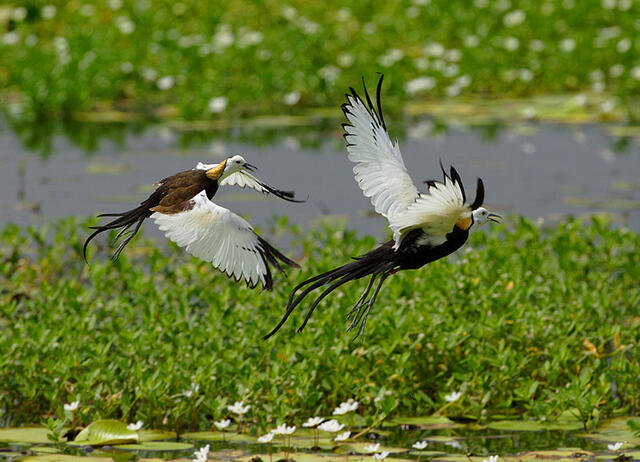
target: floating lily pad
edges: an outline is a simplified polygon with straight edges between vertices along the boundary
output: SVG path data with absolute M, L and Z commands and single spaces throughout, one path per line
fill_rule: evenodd
M 577 421 L 557 421 L 545 422 L 533 421 L 511 420 L 506 420 L 504 421 L 492 422 L 487 425 L 487 428 L 495 430 L 506 431 L 527 431 L 531 432 L 552 430 L 559 431 L 573 431 L 582 429 L 583 427 L 582 423 Z
M 143 429 L 138 431 L 138 437 L 140 442 L 157 441 L 163 440 L 172 439 L 176 438 L 176 433 L 171 431 L 158 430 L 152 429 Z
M 388 425 L 413 425 L 425 429 L 436 429 L 462 427 L 462 425 L 455 422 L 444 416 L 426 416 L 424 417 L 402 417 L 391 420 Z
M 203 432 L 198 432 L 186 433 L 182 435 L 183 438 L 201 441 L 224 441 L 235 442 L 256 443 L 258 438 L 247 435 L 235 433 L 236 432 L 227 432 L 205 431 Z
M 145 442 L 140 444 L 128 444 L 118 445 L 116 449 L 128 450 L 145 451 L 179 451 L 192 449 L 193 445 L 189 443 L 175 442 L 162 442 L 153 441 L 149 442 Z
M 634 418 L 630 419 L 626 417 L 621 418 L 617 418 L 606 422 L 602 425 L 594 432 L 589 433 L 582 436 L 588 439 L 606 443 L 612 443 L 622 441 L 627 443 L 632 446 L 640 445 L 640 436 L 634 433 L 627 424 L 628 419 L 640 424 L 640 418 Z
M 439 435 L 430 435 L 421 439 L 428 442 L 443 443 L 445 443 L 458 442 L 463 440 L 465 438 L 451 436 Z
M 6 451 L 8 452 L 0 452 L 0 458 L 13 458 L 22 457 L 23 455 L 22 453 L 16 452 Z
M 60 452 L 58 448 L 51 446 L 37 446 L 35 447 L 31 447 L 30 450 L 35 452 L 39 454 L 56 454 Z
M 430 450 L 425 450 L 417 451 L 419 450 L 415 450 L 410 452 L 409 451 L 409 455 L 417 457 L 428 458 L 436 457 L 445 455 L 446 453 L 442 451 Z
M 113 458 L 104 457 L 82 456 L 78 456 L 62 454 L 46 454 L 48 455 L 28 456 L 21 459 L 22 462 L 113 462 Z
M 75 445 L 111 445 L 131 443 L 135 443 L 139 442 L 138 432 L 127 429 L 127 424 L 123 422 L 115 420 L 99 420 L 92 423 L 80 432 L 73 441 L 68 444 Z
M 0 429 L 0 441 L 14 443 L 52 443 L 47 437 L 49 430 L 44 427 L 19 427 L 17 428 L 8 428 Z

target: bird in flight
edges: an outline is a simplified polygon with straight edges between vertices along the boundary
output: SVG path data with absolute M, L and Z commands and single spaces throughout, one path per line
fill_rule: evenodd
M 251 188 L 266 194 L 272 194 L 289 202 L 305 202 L 294 199 L 294 192 L 275 189 L 262 182 L 250 173 L 257 169 L 238 154 L 217 164 L 197 164 L 196 168 L 178 173 L 159 181 L 154 192 L 136 208 L 120 213 L 102 214 L 98 217 L 117 217 L 106 224 L 92 227 L 95 231 L 86 239 L 83 248 L 83 257 L 87 261 L 87 247 L 90 241 L 100 233 L 111 230 L 119 230 L 114 243 L 123 238 L 113 255 L 113 260 L 117 259 L 124 248 L 137 232 L 145 219 L 151 217 L 168 238 L 197 258 L 208 262 L 237 281 L 243 279 L 252 289 L 260 283 L 268 290 L 272 290 L 272 279 L 269 264 L 284 273 L 281 263 L 298 269 L 298 264 L 288 258 L 255 233 L 249 223 L 241 217 L 211 201 L 220 186 L 231 185 Z
M 499 221 L 501 217 L 481 207 L 484 200 L 484 186 L 482 180 L 478 179 L 475 199 L 469 205 L 459 173 L 452 166 L 448 174 L 440 163 L 444 177 L 442 181 L 434 180 L 426 181 L 426 192 L 420 192 L 411 179 L 403 161 L 397 141 L 390 140 L 382 113 L 380 97 L 383 76 L 378 82 L 375 108 L 365 87 L 363 100 L 352 87 L 342 108 L 348 122 L 343 124 L 348 157 L 354 164 L 355 179 L 365 196 L 369 197 L 376 211 L 387 219 L 393 234 L 393 239 L 358 257 L 354 261 L 306 280 L 296 286 L 291 292 L 285 314 L 279 323 L 264 339 L 268 338 L 279 330 L 296 307 L 314 290 L 323 287 L 323 291 L 313 301 L 298 332 L 302 331 L 319 303 L 337 288 L 353 280 L 371 277 L 363 293 L 347 316 L 351 320 L 349 331 L 359 325 L 358 335 L 363 335 L 367 318 L 385 279 L 398 271 L 418 268 L 453 253 L 465 243 L 471 229 L 489 221 Z

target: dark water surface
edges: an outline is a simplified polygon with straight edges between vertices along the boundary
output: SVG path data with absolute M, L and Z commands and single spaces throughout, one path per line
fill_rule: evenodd
M 311 223 L 315 220 L 331 218 L 345 219 L 360 232 L 383 237 L 386 222 L 372 213 L 372 208 L 355 183 L 339 129 L 317 136 L 316 147 L 302 147 L 298 139 L 281 130 L 276 140 L 265 146 L 235 141 L 225 142 L 224 134 L 216 134 L 217 140 L 193 143 L 185 148 L 178 133 L 166 127 L 150 127 L 139 133 L 125 133 L 120 144 L 103 139 L 92 152 L 85 150 L 62 135 L 54 137 L 48 156 L 28 149 L 5 123 L 0 129 L 0 223 L 37 224 L 62 216 L 90 216 L 98 212 L 115 212 L 132 208 L 148 195 L 154 182 L 176 172 L 194 167 L 198 161 L 216 162 L 230 154 L 240 154 L 259 167 L 258 178 L 278 188 L 295 190 L 299 197 L 310 196 L 307 204 L 292 204 L 248 190 L 231 187 L 220 190 L 214 201 L 241 214 L 249 215 L 253 224 L 264 225 L 275 215 L 288 215 L 295 223 Z M 565 126 L 542 124 L 503 128 L 498 130 L 458 127 L 435 133 L 432 122 L 425 120 L 408 125 L 400 146 L 407 166 L 415 182 L 441 177 L 438 162 L 441 158 L 445 165 L 453 164 L 459 171 L 471 197 L 477 176 L 484 178 L 486 189 L 486 205 L 501 214 L 514 214 L 554 221 L 572 215 L 606 212 L 614 215 L 614 221 L 640 230 L 640 143 L 637 138 L 621 138 L 609 135 L 610 127 L 597 125 Z M 153 226 L 147 226 L 146 234 L 158 235 Z M 402 131 L 396 128 L 390 124 L 391 133 Z

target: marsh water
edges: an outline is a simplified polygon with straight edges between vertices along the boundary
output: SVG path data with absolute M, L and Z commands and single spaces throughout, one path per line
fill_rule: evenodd
M 288 215 L 294 223 L 312 224 L 317 220 L 343 220 L 362 233 L 383 237 L 386 223 L 372 212 L 372 208 L 355 183 L 340 131 L 330 128 L 338 123 L 319 128 L 263 130 L 256 134 L 233 131 L 194 136 L 166 125 L 139 127 L 94 124 L 71 135 L 75 128 L 25 133 L 12 129 L 4 120 L 0 122 L 0 223 L 41 224 L 53 218 L 73 215 L 87 217 L 97 213 L 122 211 L 133 207 L 148 195 L 154 182 L 176 172 L 191 168 L 199 161 L 214 163 L 231 154 L 240 154 L 257 166 L 260 179 L 275 187 L 295 191 L 300 198 L 310 197 L 306 204 L 293 204 L 238 188 L 226 188 L 219 191 L 216 202 L 250 218 L 253 224 L 264 225 L 276 216 Z M 601 125 L 560 125 L 533 123 L 523 125 L 470 127 L 458 124 L 444 128 L 426 119 L 392 124 L 390 130 L 398 135 L 405 162 L 415 182 L 441 178 L 439 160 L 458 169 L 471 197 L 477 176 L 485 181 L 487 206 L 503 215 L 515 214 L 552 221 L 565 219 L 569 215 L 610 214 L 614 223 L 626 224 L 635 229 L 640 228 L 640 137 L 626 134 L 624 127 Z M 158 235 L 152 226 L 147 226 L 145 234 Z

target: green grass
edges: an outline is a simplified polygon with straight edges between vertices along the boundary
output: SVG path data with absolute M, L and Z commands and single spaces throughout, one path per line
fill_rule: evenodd
M 475 96 L 491 98 L 579 92 L 602 92 L 613 97 L 590 110 L 607 113 L 621 106 L 636 120 L 640 82 L 639 4 L 632 0 L 500 0 L 443 0 L 331 2 L 220 0 L 214 4 L 194 0 L 76 1 L 17 0 L 0 8 L 0 86 L 3 105 L 12 119 L 26 121 L 63 116 L 87 119 L 78 112 L 116 110 L 141 112 L 159 117 L 195 119 L 264 114 L 298 113 L 310 107 L 338 107 L 348 86 L 359 86 L 362 75 L 374 87 L 378 71 L 386 74 L 385 101 L 392 111 L 409 99 L 422 101 Z M 227 107 L 220 113 L 211 113 L 212 98 L 226 97 Z M 423 82 L 422 90 L 416 90 L 416 83 Z
M 294 333 L 305 311 L 300 310 L 272 341 L 260 339 L 280 319 L 290 287 L 304 278 L 339 264 L 375 245 L 374 239 L 337 228 L 303 231 L 282 220 L 261 233 L 274 242 L 293 238 L 292 253 L 304 268 L 276 281 L 274 293 L 254 291 L 228 280 L 209 265 L 192 258 L 174 246 L 158 247 L 148 239 L 135 239 L 117 262 L 110 262 L 107 249 L 92 247 L 90 267 L 84 264 L 80 254 L 87 224 L 71 218 L 39 229 L 7 225 L 0 234 L 0 406 L 5 424 L 36 422 L 52 414 L 62 415 L 62 404 L 81 400 L 80 424 L 106 417 L 145 422 L 145 426 L 183 430 L 209 429 L 212 420 L 228 415 L 225 405 L 241 399 L 253 405 L 247 420 L 261 426 L 331 412 L 336 405 L 350 397 L 360 400 L 363 415 L 429 415 L 446 405 L 443 395 L 461 389 L 463 397 L 443 410 L 443 414 L 487 418 L 501 414 L 551 419 L 567 409 L 576 409 L 583 421 L 594 423 L 599 417 L 640 412 L 640 338 L 639 235 L 627 229 L 612 229 L 604 219 L 585 224 L 573 221 L 542 229 L 529 221 L 513 218 L 504 226 L 485 227 L 457 255 L 418 270 L 398 273 L 386 283 L 369 321 L 364 344 L 346 332 L 344 316 L 363 288 L 363 282 L 340 290 L 324 301 L 302 335 Z M 199 391 L 189 398 L 182 393 L 198 383 Z

